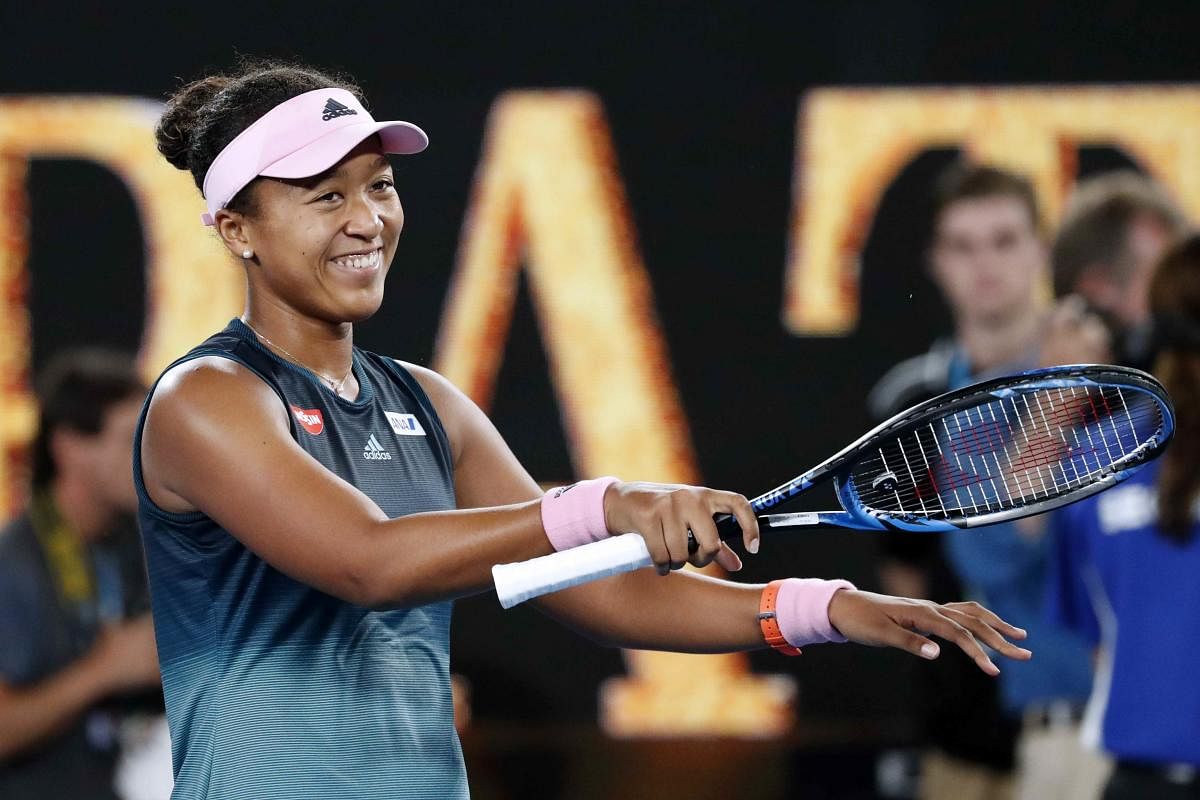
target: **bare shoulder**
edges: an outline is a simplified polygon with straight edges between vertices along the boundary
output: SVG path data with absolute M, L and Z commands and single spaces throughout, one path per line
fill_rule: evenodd
M 520 463 L 489 418 L 469 396 L 445 377 L 430 369 L 400 361 L 396 361 L 402 368 L 408 370 L 430 398 L 449 438 L 455 471 L 456 497 L 460 508 L 480 508 L 528 501 L 540 496 L 538 485 Z
M 428 395 L 433 399 L 435 395 L 462 395 L 461 391 L 448 379 L 432 369 L 398 359 L 393 359 L 397 364 L 412 375 L 418 382 Z
M 248 412 L 273 410 L 278 417 L 286 422 L 286 416 L 277 395 L 266 382 L 247 367 L 231 359 L 218 356 L 207 356 L 185 362 L 170 369 L 160 378 L 151 400 L 147 425 L 154 419 L 171 419 L 176 422 L 199 421 L 210 414 L 229 421 L 232 412 Z
M 247 441 L 289 438 L 286 410 L 272 388 L 250 369 L 230 359 L 218 356 L 207 356 L 184 362 L 164 373 L 156 387 L 148 409 L 141 446 L 144 481 L 148 492 L 158 505 L 170 511 L 189 511 L 193 505 L 183 499 L 183 490 L 193 478 L 208 469 L 220 468 L 228 448 Z
M 452 451 L 456 461 L 465 438 L 470 435 L 470 426 L 482 413 L 470 398 L 448 379 L 432 369 L 396 359 L 396 363 L 411 374 L 425 392 L 436 410 L 451 443 Z

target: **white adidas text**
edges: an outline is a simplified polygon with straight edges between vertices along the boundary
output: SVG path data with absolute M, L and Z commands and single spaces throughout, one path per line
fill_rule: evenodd
M 374 434 L 371 434 L 365 446 L 363 455 L 366 460 L 391 460 L 392 456 L 388 451 L 384 449 L 377 439 Z

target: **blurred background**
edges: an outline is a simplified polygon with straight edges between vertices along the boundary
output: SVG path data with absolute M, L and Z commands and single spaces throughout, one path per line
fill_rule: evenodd
M 157 104 L 182 83 L 231 65 L 238 54 L 284 58 L 347 71 L 362 85 L 377 119 L 411 119 L 431 135 L 426 154 L 395 160 L 406 225 L 381 312 L 355 332 L 359 346 L 444 370 L 483 405 L 530 473 L 547 485 L 608 472 L 632 479 L 689 480 L 756 495 L 831 454 L 874 424 L 867 395 L 891 367 L 955 333 L 954 319 L 929 269 L 938 177 L 962 159 L 1022 173 L 1036 190 L 1048 244 L 1079 180 L 1126 168 L 1151 176 L 1187 217 L 1200 210 L 1195 131 L 1200 112 L 1195 4 L 679 3 L 568 3 L 324 4 L 300 0 L 284 4 L 102 6 L 6 3 L 0 10 L 0 197 L 6 350 L 0 359 L 8 516 L 26 508 L 33 376 L 63 349 L 88 343 L 136 353 L 145 378 L 239 313 L 240 276 L 198 224 L 199 195 L 155 155 L 150 134 Z M 474 797 L 914 797 L 929 738 L 918 666 L 903 654 L 852 646 L 812 646 L 799 658 L 646 656 L 599 648 L 526 607 L 505 611 L 488 594 L 457 603 L 452 658 L 462 691 L 462 735 Z M 861 588 L 886 590 L 890 547 L 876 535 L 820 532 L 768 538 L 738 578 L 847 577 Z M 588 350 L 606 321 L 627 350 Z M 1038 303 L 1051 306 L 1049 274 L 1038 277 Z M 636 363 L 604 361 L 615 352 L 634 353 Z

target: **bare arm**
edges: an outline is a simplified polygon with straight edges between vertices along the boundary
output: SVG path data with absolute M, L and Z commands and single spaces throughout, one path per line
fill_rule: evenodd
M 218 356 L 183 363 L 163 376 L 151 402 L 142 440 L 143 474 L 148 494 L 161 508 L 178 513 L 200 509 L 258 555 L 287 575 L 357 605 L 376 607 L 410 606 L 475 593 L 491 587 L 491 565 L 531 558 L 553 552 L 542 526 L 538 496 L 469 509 L 417 514 L 390 520 L 366 495 L 322 466 L 291 438 L 285 408 L 269 386 L 244 366 Z M 664 509 L 655 490 L 626 489 L 606 507 L 620 522 L 616 530 L 656 531 L 659 539 L 650 546 L 664 571 L 677 560 L 704 564 L 718 553 L 714 544 L 691 558 L 679 543 L 681 518 L 673 517 L 674 556 L 668 551 L 660 525 Z M 452 432 L 458 409 L 449 409 L 451 435 L 456 461 L 473 458 L 486 448 Z M 686 487 L 689 493 L 727 506 L 733 495 Z M 713 528 L 709 510 L 702 522 Z M 486 482 L 487 475 L 477 475 L 474 482 Z
M 151 402 L 142 442 L 143 471 L 148 492 L 158 505 L 170 511 L 202 510 L 267 562 L 288 575 L 349 602 L 372 607 L 408 606 L 477 592 L 489 587 L 491 564 L 529 558 L 552 552 L 543 531 L 537 502 L 521 502 L 484 510 L 423 513 L 390 520 L 368 497 L 317 462 L 291 438 L 285 408 L 275 393 L 251 371 L 229 360 L 215 357 L 186 362 L 164 376 Z
M 147 492 L 159 505 L 174 512 L 200 509 L 266 561 L 288 575 L 350 602 L 371 607 L 410 606 L 489 589 L 491 565 L 547 555 L 552 550 L 541 524 L 538 490 L 482 413 L 446 381 L 426 370 L 412 369 L 427 388 L 452 441 L 460 510 L 410 515 L 391 521 L 369 498 L 318 463 L 291 438 L 283 406 L 270 388 L 249 370 L 226 359 L 212 357 L 184 363 L 164 376 L 152 400 L 141 445 Z M 681 575 L 658 580 L 652 575 L 636 573 L 561 593 L 546 606 L 550 613 L 601 641 L 622 645 L 696 651 L 748 649 L 760 644 L 755 621 L 757 588 Z M 736 567 L 736 558 L 718 539 L 711 515 L 719 510 L 737 515 L 748 543 L 757 540 L 757 523 L 743 496 L 695 487 L 619 484 L 604 496 L 609 530 L 641 532 L 662 574 L 689 561 L 701 566 L 715 558 Z M 689 558 L 686 533 L 693 530 L 701 550 Z M 966 635 L 983 660 L 987 660 L 972 637 Z M 922 629 L 939 631 L 932 623 Z
M 547 595 L 535 601 L 541 610 L 600 643 L 621 647 L 707 653 L 749 650 L 765 646 L 756 616 L 762 585 L 745 585 L 688 572 L 672 572 L 664 577 L 649 570 L 638 570 Z M 988 673 L 998 671 L 976 641 L 976 637 L 1009 656 L 1026 659 L 1027 653 L 1005 642 L 995 629 L 1020 638 L 1024 634 L 973 603 L 940 608 L 928 602 L 885 597 L 864 592 L 839 591 L 830 605 L 830 620 L 847 637 L 866 644 L 896 646 L 927 658 L 936 657 L 922 647 L 933 644 L 911 629 L 927 630 L 959 645 Z M 452 442 L 459 507 L 473 507 L 533 500 L 541 496 L 540 488 L 519 463 L 485 415 L 455 387 L 432 371 L 406 364 L 435 404 Z M 757 540 L 757 525 L 742 523 L 748 540 Z M 698 529 L 704 521 L 692 516 L 687 521 Z M 738 517 L 752 516 L 746 504 Z
M 550 594 L 534 602 L 541 610 L 597 642 L 613 646 L 674 650 L 684 652 L 725 652 L 752 649 L 763 645 L 756 617 L 760 588 L 723 581 L 688 572 L 673 572 L 663 577 L 651 570 L 639 570 Z M 474 508 L 539 500 L 542 490 L 515 457 L 489 419 L 471 400 L 438 373 L 415 365 L 404 364 L 431 397 L 450 439 L 454 456 L 457 499 L 460 508 Z

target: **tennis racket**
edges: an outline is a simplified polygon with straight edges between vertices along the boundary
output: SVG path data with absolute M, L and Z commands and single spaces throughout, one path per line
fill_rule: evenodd
M 1116 366 L 1084 365 L 1041 369 L 982 382 L 930 399 L 888 420 L 819 465 L 750 501 L 756 514 L 767 511 L 830 479 L 843 510 L 763 515 L 758 518 L 762 529 L 838 528 L 875 531 L 942 532 L 994 524 L 1046 512 L 1112 487 L 1161 453 L 1174 431 L 1173 407 L 1164 389 L 1153 377 L 1141 371 Z M 653 564 L 648 549 L 639 534 L 625 534 L 527 561 L 493 566 L 492 573 L 501 604 L 505 609 L 536 596 Z M 730 515 L 719 515 L 716 525 L 723 541 L 740 538 L 740 528 Z

